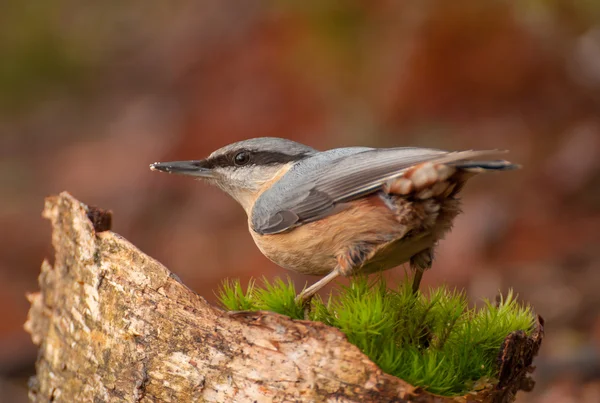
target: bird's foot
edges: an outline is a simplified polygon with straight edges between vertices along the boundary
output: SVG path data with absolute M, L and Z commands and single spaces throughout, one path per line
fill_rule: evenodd
M 411 267 L 415 273 L 413 279 L 413 283 L 412 288 L 413 294 L 417 294 L 419 291 L 421 281 L 425 270 L 431 268 L 433 260 L 433 252 L 432 248 L 428 248 L 424 250 L 411 257 L 410 262 Z

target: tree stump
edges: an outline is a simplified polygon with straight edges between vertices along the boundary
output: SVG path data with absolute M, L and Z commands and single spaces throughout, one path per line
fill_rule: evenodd
M 382 371 L 373 363 L 339 331 L 321 323 L 293 320 L 271 312 L 229 313 L 212 306 L 182 283 L 169 270 L 118 235 L 110 231 L 110 213 L 84 205 L 66 192 L 46 200 L 43 216 L 52 222 L 52 241 L 55 251 L 54 266 L 44 260 L 39 279 L 40 291 L 28 296 L 32 306 L 25 326 L 39 350 L 35 375 L 30 382 L 30 400 L 37 402 L 294 402 L 468 402 L 511 402 L 517 389 L 531 387 L 528 375 L 533 357 L 539 348 L 543 333 L 541 325 L 532 337 L 510 334 L 499 354 L 502 378 L 493 387 L 458 398 L 445 398 L 432 395 Z

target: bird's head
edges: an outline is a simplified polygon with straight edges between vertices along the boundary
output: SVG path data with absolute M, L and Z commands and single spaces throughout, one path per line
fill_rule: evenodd
M 246 212 L 250 211 L 254 202 L 266 183 L 272 181 L 280 172 L 296 162 L 315 154 L 316 150 L 307 146 L 287 139 L 263 137 L 241 141 L 223 147 L 215 151 L 205 159 L 197 160 L 166 162 L 157 162 L 150 165 L 150 169 L 167 173 L 191 176 L 203 179 L 219 187 L 226 192 L 242 205 Z

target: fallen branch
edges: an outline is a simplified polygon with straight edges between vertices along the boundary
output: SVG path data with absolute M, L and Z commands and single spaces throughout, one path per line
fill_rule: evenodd
M 144 254 L 120 236 L 110 231 L 110 214 L 84 205 L 66 193 L 47 199 L 43 215 L 52 222 L 55 256 L 54 266 L 45 260 L 39 280 L 41 291 L 29 296 L 32 305 L 26 327 L 40 351 L 36 365 L 37 374 L 30 384 L 30 399 L 41 402 L 103 402 L 116 401 L 139 402 L 180 402 L 195 401 L 228 402 L 302 401 L 371 402 L 449 402 L 453 401 L 510 402 L 518 389 L 532 387 L 527 374 L 542 339 L 542 326 L 530 337 L 513 333 L 507 338 L 499 355 L 501 378 L 494 386 L 457 399 L 434 396 L 395 377 L 385 374 L 337 330 L 320 323 L 294 320 L 273 313 L 263 312 L 229 314 L 208 304 L 203 298 L 189 289 L 161 264 Z

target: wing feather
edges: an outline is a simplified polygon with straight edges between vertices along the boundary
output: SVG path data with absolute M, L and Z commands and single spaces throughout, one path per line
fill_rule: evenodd
M 262 193 L 256 202 L 251 214 L 251 223 L 253 230 L 261 234 L 272 234 L 281 232 L 302 224 L 318 220 L 339 211 L 336 206 L 372 193 L 379 191 L 386 182 L 400 176 L 409 168 L 423 162 L 431 162 L 452 164 L 491 154 L 498 154 L 498 151 L 472 151 L 448 152 L 440 150 L 423 148 L 398 148 L 384 149 L 350 148 L 331 150 L 315 155 L 299 162 L 268 190 Z

